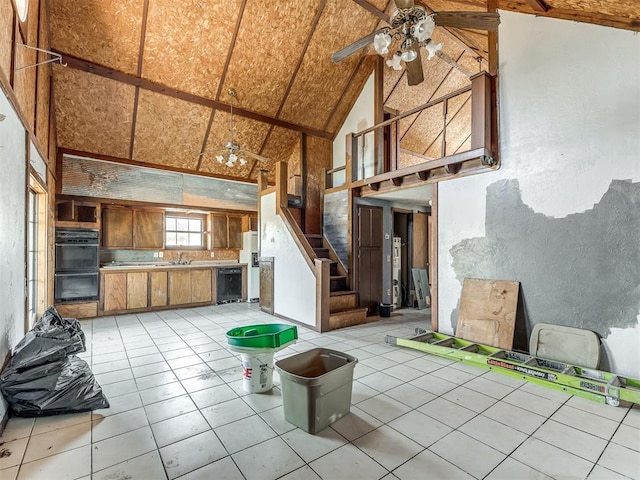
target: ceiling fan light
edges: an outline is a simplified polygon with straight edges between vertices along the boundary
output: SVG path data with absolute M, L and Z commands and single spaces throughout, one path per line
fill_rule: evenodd
M 391 67 L 395 70 L 400 70 L 402 69 L 401 60 L 401 52 L 396 52 L 392 58 L 386 61 L 387 66 Z
M 224 164 L 228 167 L 231 167 L 235 164 L 230 160 L 229 160 Z
M 402 52 L 400 59 L 406 63 L 410 62 L 416 59 L 417 55 L 417 53 L 412 49 L 407 49 Z
M 228 159 L 229 157 L 229 162 L 233 163 L 237 160 L 237 156 L 234 152 L 230 153 Z
M 444 44 L 440 43 L 436 44 L 435 42 L 431 41 L 427 43 L 425 47 L 429 54 L 427 58 L 427 60 L 431 60 L 437 53 L 438 52 L 442 50 Z
M 375 35 L 373 44 L 375 50 L 378 54 L 383 55 L 388 53 L 388 48 L 391 43 L 391 36 L 387 33 L 379 33 Z
M 215 157 L 218 163 L 222 164 L 224 160 L 223 156 L 222 155 L 218 155 Z
M 431 16 L 427 16 L 427 17 L 413 25 L 412 30 L 412 34 L 420 43 L 430 38 L 434 30 L 435 26 L 435 22 Z
M 240 158 L 239 161 L 240 165 L 245 165 L 247 162 L 248 161 L 243 158 Z

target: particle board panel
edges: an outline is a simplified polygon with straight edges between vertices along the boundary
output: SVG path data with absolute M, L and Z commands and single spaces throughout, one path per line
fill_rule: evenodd
M 247 1 L 242 21 L 227 72 L 221 98 L 224 102 L 227 88 L 235 88 L 238 92 L 238 101 L 242 108 L 272 116 L 276 115 L 282 101 L 314 19 L 321 4 L 321 0 L 307 0 L 303 2 L 296 0 L 279 0 L 276 8 L 268 8 L 263 1 Z
M 50 85 L 52 81 L 51 72 L 51 66 L 47 64 L 37 67 L 37 77 L 36 126 L 35 133 L 43 148 L 48 151 L 50 116 Z M 40 43 L 39 47 L 45 49 L 49 49 L 48 36 L 48 10 L 44 1 L 40 10 L 39 39 Z M 45 61 L 49 56 L 41 51 L 38 55 L 38 62 Z
M 51 15 L 51 36 L 53 49 L 129 74 L 136 74 L 137 70 L 144 0 L 58 0 L 49 2 Z
M 217 153 L 226 153 L 224 146 L 230 139 L 230 114 L 219 110 L 215 114 L 208 138 L 207 143 L 200 167 L 201 171 L 238 177 L 247 177 L 251 169 L 253 158 L 245 155 L 247 162 L 244 166 L 238 163 L 231 167 L 218 163 L 215 157 Z M 234 125 L 234 141 L 242 149 L 252 153 L 258 153 L 263 142 L 269 130 L 269 125 L 258 121 L 234 115 L 233 119 Z
M 465 278 L 463 284 L 456 332 L 456 336 L 463 339 L 509 350 L 513 348 L 513 340 L 519 291 L 519 282 L 513 281 L 493 280 Z
M 125 275 L 127 275 L 127 309 L 147 308 L 148 284 L 148 272 L 130 272 Z
M 12 4 L 12 0 L 0 0 L 0 18 L 4 19 L 0 23 L 0 68 L 5 78 L 10 79 L 10 74 L 13 43 L 13 19 L 15 14 Z
M 331 55 L 357 39 L 373 31 L 379 19 L 355 3 L 342 0 L 328 0 L 324 9 L 290 92 L 281 113 L 281 118 L 299 124 L 315 128 L 321 128 L 325 125 L 341 96 L 354 68 L 358 62 L 358 55 L 353 55 L 338 63 L 332 62 Z M 378 0 L 375 3 L 377 7 L 384 8 L 386 1 Z M 341 31 L 342 35 L 334 35 L 335 31 Z
M 363 63 L 348 86 L 345 94 L 341 97 L 335 110 L 329 119 L 325 129 L 330 132 L 336 134 L 339 130 L 350 112 L 352 107 L 361 93 L 364 86 L 372 72 L 374 71 L 377 60 L 377 56 L 373 55 L 369 55 L 364 58 Z
M 218 0 L 155 0 L 149 4 L 144 50 L 142 76 L 148 79 L 181 90 L 208 98 L 214 98 L 223 72 L 240 8 L 241 0 L 231 0 L 222 2 Z
M 150 307 L 163 306 L 167 305 L 167 280 L 168 276 L 166 270 L 161 272 L 149 272 L 150 298 Z
M 461 108 L 454 113 L 453 111 L 449 116 L 446 131 L 446 136 L 447 148 L 446 155 L 450 155 L 454 153 L 465 140 L 471 136 L 471 103 L 467 102 L 460 107 Z
M 268 165 L 260 164 L 255 167 L 251 178 L 256 178 L 260 169 L 266 169 L 270 171 L 275 168 L 275 164 L 279 161 L 286 161 L 288 164 L 288 172 L 289 176 L 296 175 L 301 175 L 300 154 L 300 149 L 301 133 L 280 127 L 274 127 L 263 148 L 261 155 L 271 160 Z
M 117 157 L 128 157 L 130 141 L 135 89 L 133 86 L 120 83 L 110 79 L 56 65 L 54 71 L 55 106 L 57 129 L 57 142 L 59 147 L 102 154 Z
M 133 156 L 134 160 L 155 164 L 195 170 L 210 116 L 211 109 L 207 107 L 146 90 L 140 90 L 139 96 Z
M 35 84 L 36 80 L 36 68 L 26 68 L 15 72 L 13 88 L 23 114 L 27 121 L 28 125 L 35 132 L 35 110 L 36 88 Z M 16 68 L 19 68 L 37 63 L 37 56 L 35 51 L 20 47 L 16 47 Z
M 333 150 L 333 146 L 331 141 L 314 137 L 307 137 L 306 172 L 306 182 L 305 203 L 304 232 L 308 234 L 322 234 L 322 196 L 324 180 L 323 178 L 325 169 L 331 168 L 331 162 Z

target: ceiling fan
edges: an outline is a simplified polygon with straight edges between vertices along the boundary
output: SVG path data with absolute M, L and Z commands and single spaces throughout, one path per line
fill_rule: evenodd
M 400 47 L 386 63 L 391 67 L 397 70 L 402 69 L 402 62 L 406 65 L 408 84 L 411 86 L 420 84 L 424 79 L 420 51 L 420 47 L 426 48 L 429 60 L 434 56 L 447 57 L 442 51 L 442 44 L 436 44 L 431 38 L 435 26 L 458 28 L 464 28 L 482 30 L 497 30 L 500 21 L 498 13 L 465 11 L 447 11 L 428 13 L 426 8 L 420 5 L 416 5 L 413 0 L 393 0 L 396 7 L 390 17 L 369 4 L 354 0 L 354 1 L 379 17 L 390 25 L 377 30 L 345 47 L 332 55 L 332 61 L 338 62 L 373 43 L 375 51 L 381 55 L 389 54 L 389 48 L 394 38 L 400 41 Z
M 267 158 L 249 151 L 241 148 L 234 140 L 233 106 L 237 93 L 234 89 L 230 88 L 227 92 L 230 97 L 230 111 L 229 140 L 225 143 L 224 147 L 208 152 L 202 152 L 198 155 L 201 157 L 209 153 L 213 154 L 216 160 L 219 164 L 223 164 L 228 167 L 232 167 L 238 162 L 242 167 L 248 162 L 244 157 L 249 157 L 262 162 L 270 162 Z

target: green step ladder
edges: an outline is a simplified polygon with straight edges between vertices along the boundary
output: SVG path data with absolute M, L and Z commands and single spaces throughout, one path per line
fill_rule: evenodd
M 522 379 L 540 385 L 613 406 L 619 406 L 620 400 L 640 404 L 640 380 L 621 376 L 608 372 L 568 364 L 472 342 L 448 335 L 416 328 L 416 335 L 407 339 L 386 335 L 385 343 L 410 348 L 497 372 L 505 375 Z

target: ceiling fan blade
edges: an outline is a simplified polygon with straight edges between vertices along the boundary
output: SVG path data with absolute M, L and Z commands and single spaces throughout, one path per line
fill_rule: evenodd
M 413 61 L 406 63 L 407 78 L 409 86 L 414 86 L 419 84 L 424 81 L 424 77 L 421 57 L 419 45 L 416 43 L 414 43 L 411 48 L 417 53 L 417 57 Z
M 386 27 L 375 31 L 367 36 L 363 37 L 349 45 L 340 50 L 332 55 L 332 61 L 335 63 L 339 62 L 344 59 L 372 43 L 374 38 L 376 34 L 388 31 L 389 29 Z
M 390 24 L 390 17 L 385 13 L 379 10 L 368 2 L 367 0 L 352 0 L 357 4 L 366 10 L 375 15 L 385 22 Z
M 464 28 L 493 31 L 498 29 L 500 18 L 498 13 L 488 12 L 473 12 L 451 11 L 444 11 L 440 12 L 436 12 L 432 15 L 436 26 L 458 28 Z
M 414 5 L 414 0 L 394 0 L 395 6 L 399 9 L 405 9 L 412 8 Z

